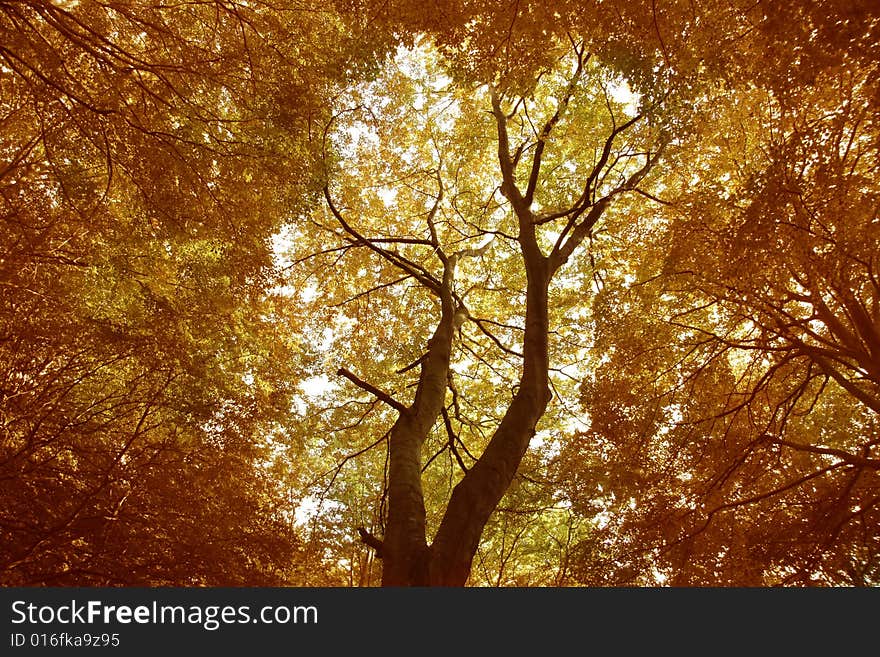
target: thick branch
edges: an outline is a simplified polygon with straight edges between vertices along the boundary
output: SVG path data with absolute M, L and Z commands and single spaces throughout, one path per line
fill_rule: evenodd
M 555 271 L 566 262 L 574 251 L 590 233 L 598 220 L 616 196 L 626 191 L 633 190 L 644 178 L 661 158 L 666 144 L 662 141 L 656 153 L 647 155 L 644 165 L 630 176 L 625 182 L 617 187 L 593 205 L 583 221 L 576 223 L 576 219 L 580 215 L 581 209 L 572 214 L 566 227 L 560 235 L 549 257 L 551 271 Z M 570 229 L 570 234 L 566 239 L 566 234 Z
M 544 257 L 523 245 L 523 256 L 527 274 L 527 296 L 522 368 L 518 389 L 482 455 L 455 487 L 432 545 L 431 583 L 445 585 L 463 585 L 466 580 L 486 522 L 511 483 L 534 434 L 537 422 L 543 414 L 550 399 L 548 380 L 548 334 L 549 330 L 548 299 L 549 275 Z
M 838 383 L 844 389 L 875 412 L 880 414 L 880 400 L 863 390 L 854 382 L 850 380 L 828 362 L 827 358 L 817 355 L 817 350 L 811 348 L 807 345 L 800 344 L 800 347 L 806 354 L 818 364 L 821 369 Z
M 337 371 L 337 375 L 343 376 L 362 389 L 369 392 L 385 403 L 397 410 L 402 414 L 406 414 L 410 411 L 405 406 L 383 391 L 361 379 L 345 368 L 341 368 Z
M 567 87 L 563 97 L 559 102 L 555 112 L 545 124 L 538 136 L 527 188 L 524 199 L 527 206 L 531 206 L 539 177 L 543 154 L 547 141 L 556 125 L 564 114 L 583 71 L 584 60 L 582 50 L 575 49 L 578 60 L 576 69 Z
M 515 165 L 510 153 L 509 138 L 507 128 L 507 117 L 501 107 L 501 99 L 493 87 L 491 95 L 492 110 L 496 123 L 498 138 L 498 158 L 502 176 L 501 192 L 513 205 L 518 215 L 528 206 L 516 185 L 515 174 Z
M 363 527 L 358 527 L 357 530 L 359 534 L 361 542 L 370 547 L 375 551 L 375 556 L 380 559 L 382 559 L 383 555 L 382 551 L 384 546 L 383 541 L 377 538 Z
M 880 470 L 880 459 L 873 459 L 854 455 L 850 453 L 840 449 L 801 444 L 774 437 L 771 439 L 773 443 L 780 444 L 795 450 L 836 457 L 849 464 L 876 470 Z
M 389 262 L 407 273 L 434 292 L 438 292 L 441 285 L 427 270 L 397 253 L 380 247 L 372 241 L 361 234 L 350 225 L 333 202 L 328 187 L 324 186 L 323 192 L 329 208 L 334 216 L 346 232 L 350 234 L 358 243 L 366 246 Z

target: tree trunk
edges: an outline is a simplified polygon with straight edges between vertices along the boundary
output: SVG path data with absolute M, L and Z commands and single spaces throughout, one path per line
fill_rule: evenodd
M 444 277 L 439 291 L 441 300 L 441 318 L 431 339 L 422 365 L 417 390 L 412 405 L 398 417 L 389 435 L 388 519 L 381 551 L 383 560 L 382 586 L 419 586 L 428 584 L 428 564 L 429 552 L 426 538 L 425 509 L 421 478 L 421 447 L 440 414 L 444 404 L 454 329 L 455 304 L 450 290 L 455 266 L 444 257 Z
M 548 337 L 549 333 L 548 306 L 548 289 L 550 274 L 546 260 L 533 244 L 526 243 L 523 250 L 528 275 L 525 336 L 523 349 L 524 361 L 519 388 L 483 454 L 454 489 L 442 521 L 431 547 L 429 578 L 431 586 L 463 586 L 469 576 L 473 559 L 486 523 L 510 485 L 535 433 L 536 424 L 544 413 L 551 397 L 549 387 Z
M 523 350 L 524 359 L 519 388 L 482 456 L 454 489 L 445 514 L 432 545 L 427 546 L 424 499 L 421 484 L 421 446 L 442 408 L 453 333 L 451 324 L 447 327 L 443 317 L 429 345 L 429 353 L 423 367 L 415 400 L 408 413 L 401 413 L 390 434 L 389 495 L 389 518 L 382 546 L 383 586 L 464 586 L 485 525 L 512 481 L 550 399 L 548 380 L 548 289 L 550 273 L 546 259 L 528 239 L 523 250 L 528 278 L 525 332 Z
M 409 478 L 409 490 L 398 490 L 398 508 L 403 509 L 405 500 L 409 499 L 411 516 L 395 515 L 395 529 L 391 527 L 392 504 L 389 498 L 389 534 L 392 549 L 410 550 L 406 555 L 395 555 L 388 577 L 383 576 L 383 584 L 409 585 L 463 586 L 466 582 L 486 523 L 510 485 L 550 400 L 548 341 L 549 332 L 548 295 L 549 282 L 555 270 L 538 246 L 530 199 L 523 196 L 517 188 L 509 148 L 505 119 L 497 96 L 493 95 L 493 109 L 498 125 L 498 151 L 503 180 L 502 191 L 510 201 L 519 223 L 519 241 L 527 278 L 525 327 L 523 346 L 523 362 L 519 386 L 503 418 L 482 455 L 454 489 L 431 548 L 424 547 L 424 510 L 420 484 Z M 398 458 L 400 472 L 406 470 L 408 478 L 414 473 L 412 444 L 401 439 L 403 452 Z M 402 540 L 397 533 L 406 522 L 410 522 L 412 533 L 407 541 Z M 445 378 L 450 358 L 447 352 L 442 390 L 439 396 L 441 405 L 445 396 Z M 417 496 L 423 506 L 417 508 L 413 502 Z M 423 426 L 425 437 L 431 426 Z M 442 406 L 431 407 L 439 414 Z M 451 350 L 452 337 L 450 333 L 448 345 Z M 420 392 L 425 381 L 420 380 Z
M 392 429 L 390 436 L 389 483 L 389 514 L 382 549 L 383 563 L 382 586 L 392 586 L 423 585 L 427 583 L 427 552 L 424 499 L 421 483 L 421 445 L 423 441 L 409 416 L 403 414 Z

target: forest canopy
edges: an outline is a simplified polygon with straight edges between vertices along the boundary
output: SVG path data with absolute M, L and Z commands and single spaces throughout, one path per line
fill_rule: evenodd
M 876 586 L 880 580 L 880 262 L 880 9 L 867 0 L 566 2 L 206 2 L 25 1 L 0 3 L 0 582 L 7 586 L 403 586 Z

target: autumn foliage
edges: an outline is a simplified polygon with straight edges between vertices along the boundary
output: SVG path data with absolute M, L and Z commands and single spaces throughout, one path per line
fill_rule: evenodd
M 416 2 L 184 3 L 27 0 L 0 3 L 0 582 L 7 586 L 319 585 L 656 586 L 877 585 L 880 581 L 880 232 L 880 10 L 868 0 L 794 2 Z

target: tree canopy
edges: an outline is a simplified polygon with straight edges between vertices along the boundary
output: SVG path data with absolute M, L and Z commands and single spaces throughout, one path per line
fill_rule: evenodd
M 880 574 L 880 247 L 880 59 L 880 11 L 869 2 L 531 2 L 139 3 L 0 1 L 0 479 L 0 582 L 9 585 L 877 585 Z

